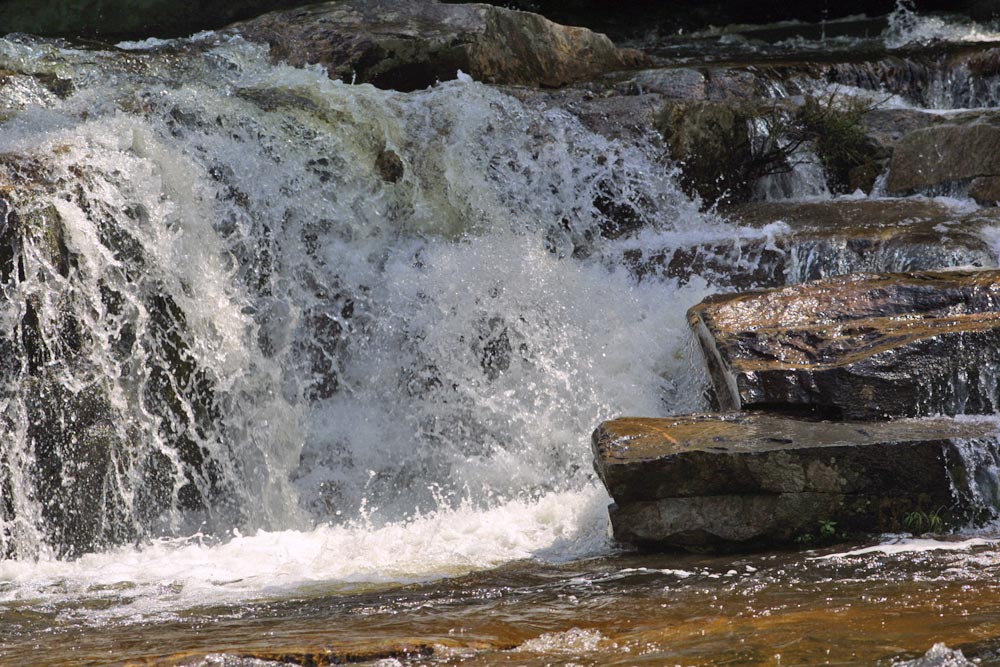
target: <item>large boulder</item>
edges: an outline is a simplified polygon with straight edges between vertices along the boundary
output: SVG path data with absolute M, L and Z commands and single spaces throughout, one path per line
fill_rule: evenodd
M 1000 270 L 956 270 L 891 274 L 851 274 L 778 289 L 712 296 L 687 313 L 705 354 L 720 406 L 724 409 L 763 408 L 863 420 L 936 414 L 989 414 L 1000 408 L 1000 389 L 994 371 L 1000 361 Z
M 943 123 L 915 130 L 902 138 L 894 148 L 886 190 L 891 194 L 905 195 L 920 191 L 929 192 L 957 192 L 963 189 L 982 203 L 995 204 L 1000 200 L 1000 116 L 991 115 L 975 116 L 965 122 Z
M 607 37 L 587 29 L 556 24 L 539 15 L 480 4 L 450 5 L 431 0 L 337 0 L 301 8 L 272 13 L 231 26 L 226 32 L 237 33 L 250 40 L 267 43 L 275 60 L 298 66 L 317 63 L 326 68 L 331 78 L 371 83 L 379 87 L 407 91 L 427 87 L 440 80 L 455 79 L 458 69 L 483 82 L 556 87 L 595 77 L 606 72 L 637 67 L 651 61 L 637 51 L 616 48 Z
M 851 534 L 884 532 L 932 525 L 939 529 L 994 513 L 996 485 L 983 490 L 974 485 L 977 465 L 963 457 L 970 447 L 997 448 L 998 425 L 995 419 L 908 419 L 878 423 L 811 422 L 764 414 L 711 414 L 662 419 L 621 418 L 601 424 L 593 435 L 595 468 L 615 502 L 609 510 L 616 539 L 647 547 L 678 547 L 698 551 L 768 548 Z

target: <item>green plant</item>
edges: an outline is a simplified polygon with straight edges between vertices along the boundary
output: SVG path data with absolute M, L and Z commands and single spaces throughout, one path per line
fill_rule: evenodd
M 801 548 L 805 549 L 811 547 L 816 540 L 816 537 L 812 534 L 807 533 L 799 535 L 795 538 L 795 543 Z
M 833 92 L 825 96 L 807 96 L 798 107 L 786 100 L 763 102 L 752 100 L 705 101 L 666 104 L 655 122 L 672 156 L 681 166 L 681 182 L 686 191 L 698 193 L 707 204 L 741 202 L 752 198 L 755 183 L 762 177 L 788 172 L 806 159 L 799 148 L 807 144 L 813 147 L 826 172 L 830 191 L 845 192 L 860 187 L 869 190 L 886 156 L 884 151 L 868 137 L 863 125 L 863 116 L 878 105 Z
M 847 192 L 869 177 L 873 179 L 879 171 L 878 162 L 885 158 L 884 151 L 867 136 L 862 122 L 865 115 L 878 105 L 856 98 L 838 96 L 835 91 L 824 97 L 807 96 L 796 114 L 793 134 L 802 142 L 808 141 L 812 143 L 827 175 L 828 187 L 834 192 Z
M 940 532 L 944 530 L 944 521 L 940 514 L 943 508 L 939 508 L 931 512 L 914 511 L 905 515 L 902 522 L 904 528 L 908 531 L 915 534 L 930 532 Z
M 816 533 L 805 533 L 798 535 L 795 539 L 796 544 L 801 548 L 808 548 L 832 543 L 844 535 L 838 535 L 837 526 L 837 522 L 829 519 L 817 521 L 818 529 Z

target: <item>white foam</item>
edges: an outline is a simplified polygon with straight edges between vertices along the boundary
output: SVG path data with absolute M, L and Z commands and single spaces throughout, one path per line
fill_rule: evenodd
M 943 643 L 936 643 L 922 656 L 913 660 L 892 661 L 892 667 L 976 667 L 980 662 L 967 660 L 960 649 L 952 649 Z
M 860 556 L 878 553 L 886 555 L 894 555 L 904 553 L 916 553 L 932 551 L 964 551 L 978 547 L 996 544 L 997 540 L 976 537 L 957 541 L 948 541 L 925 538 L 894 538 L 882 544 L 844 552 L 815 557 L 814 560 L 822 560 Z
M 934 16 L 921 16 L 914 11 L 912 0 L 897 0 L 897 4 L 893 13 L 889 15 L 888 26 L 883 34 L 887 48 L 895 49 L 918 44 L 926 44 L 934 42 L 959 43 L 994 42 L 1000 41 L 1000 32 L 987 26 L 955 16 L 946 18 Z
M 262 531 L 252 536 L 237 535 L 222 544 L 208 544 L 198 536 L 182 540 L 161 540 L 140 549 L 127 547 L 100 554 L 90 554 L 71 562 L 48 559 L 29 561 L 0 560 L 0 606 L 66 604 L 66 613 L 72 615 L 74 606 L 98 598 L 118 598 L 119 604 L 102 612 L 87 611 L 87 621 L 100 623 L 113 617 L 144 618 L 203 605 L 240 602 L 299 594 L 344 592 L 360 588 L 381 587 L 451 577 L 521 559 L 558 562 L 597 555 L 609 549 L 606 493 L 595 485 L 578 491 L 546 494 L 536 499 L 515 500 L 484 509 L 470 503 L 382 526 L 372 526 L 361 521 L 337 526 L 325 525 L 310 531 Z
M 591 629 L 583 629 L 575 627 L 566 631 L 560 632 L 545 633 L 535 638 L 526 641 L 515 648 L 513 652 L 533 652 L 542 653 L 548 656 L 561 654 L 579 656 L 591 654 L 610 642 L 600 631 Z

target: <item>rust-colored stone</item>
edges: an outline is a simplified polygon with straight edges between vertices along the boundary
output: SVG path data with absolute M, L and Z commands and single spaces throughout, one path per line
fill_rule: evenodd
M 1000 361 L 1000 270 L 957 270 L 890 274 L 851 274 L 783 288 L 709 297 L 689 311 L 689 319 L 701 343 L 722 409 L 771 408 L 864 420 L 937 414 L 983 414 L 995 412 L 1000 404 L 1000 389 L 993 370 Z

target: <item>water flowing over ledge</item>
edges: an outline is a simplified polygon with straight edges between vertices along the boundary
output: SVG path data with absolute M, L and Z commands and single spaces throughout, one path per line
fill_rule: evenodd
M 787 553 L 731 560 L 623 555 L 609 537 L 606 493 L 595 482 L 588 440 L 596 423 L 621 414 L 683 414 L 708 408 L 707 379 L 685 319 L 687 309 L 715 291 L 784 284 L 857 270 L 898 271 L 938 264 L 996 265 L 997 216 L 956 190 L 887 198 L 885 173 L 870 194 L 832 195 L 815 152 L 805 146 L 801 166 L 782 182 L 760 182 L 753 192 L 776 201 L 718 210 L 687 194 L 652 122 L 669 81 L 684 80 L 707 91 L 762 85 L 776 98 L 831 94 L 818 69 L 647 70 L 553 91 L 487 85 L 466 75 L 405 94 L 328 78 L 327 69 L 274 64 L 266 49 L 231 33 L 206 32 L 178 41 L 146 40 L 97 49 L 14 35 L 0 41 L 0 289 L 0 406 L 0 607 L 5 615 L 0 647 L 28 665 L 31 643 L 56 625 L 100 664 L 101 632 L 109 628 L 182 628 L 258 616 L 291 653 L 339 628 L 377 647 L 339 646 L 340 655 L 404 660 L 393 610 L 456 615 L 427 625 L 428 646 L 442 665 L 482 650 L 499 663 L 514 651 L 526 662 L 594 650 L 607 663 L 643 654 L 678 661 L 668 648 L 689 640 L 694 655 L 743 655 L 726 632 L 695 646 L 704 621 L 687 617 L 708 595 L 746 613 L 765 638 L 752 659 L 764 662 L 771 642 L 794 640 L 769 621 L 797 613 L 780 598 L 820 589 L 868 629 L 884 610 L 871 588 L 925 612 L 996 574 L 994 525 L 947 540 L 903 543 L 913 557 L 895 555 L 896 537 L 872 551 L 842 550 L 820 560 Z M 929 68 L 941 85 L 927 98 L 870 85 L 893 58 L 909 58 L 927 36 L 963 43 L 975 40 L 921 21 L 901 27 L 888 59 L 836 95 L 886 102 L 890 112 L 924 114 L 927 105 L 995 104 L 993 84 L 948 86 L 965 65 Z M 960 451 L 981 505 L 995 505 L 996 451 Z M 955 603 L 987 625 L 991 591 Z M 953 648 L 973 639 L 956 621 L 933 630 Z M 213 646 L 250 645 L 246 636 L 219 623 Z M 516 607 L 509 628 L 484 627 L 487 608 L 503 619 L 507 600 Z M 875 639 L 844 637 L 872 658 L 889 654 Z M 650 627 L 623 629 L 625 618 L 652 618 Z M 153 642 L 131 657 L 165 656 Z M 926 577 L 941 588 L 903 586 Z

